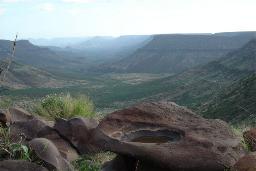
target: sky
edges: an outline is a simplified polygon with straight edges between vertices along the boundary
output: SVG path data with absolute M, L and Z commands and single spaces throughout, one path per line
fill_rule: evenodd
M 0 0 L 0 39 L 13 39 L 18 32 L 20 38 L 43 38 L 66 37 L 103 36 L 136 35 L 161 34 L 174 33 L 210 33 L 240 31 L 256 31 L 256 0 Z

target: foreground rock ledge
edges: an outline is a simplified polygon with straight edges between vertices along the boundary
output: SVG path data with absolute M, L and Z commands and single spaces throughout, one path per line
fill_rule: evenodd
M 98 146 L 103 150 L 111 151 L 115 153 L 132 157 L 139 160 L 141 162 L 156 164 L 164 170 L 187 171 L 221 171 L 234 165 L 239 158 L 245 154 L 239 139 L 232 132 L 228 125 L 224 121 L 218 120 L 211 120 L 205 119 L 195 114 L 189 110 L 172 103 L 162 102 L 160 103 L 143 103 L 130 108 L 114 112 L 103 119 L 95 131 L 90 143 Z

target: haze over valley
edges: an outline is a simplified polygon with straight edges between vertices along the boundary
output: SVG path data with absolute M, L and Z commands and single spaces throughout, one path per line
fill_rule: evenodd
M 224 2 L 220 0 L 213 1 L 207 0 L 139 0 L 40 0 L 36 1 L 26 0 L 0 0 L 0 170 L 9 171 L 19 170 L 24 171 L 36 170 L 41 171 L 195 171 L 255 171 L 256 155 L 256 27 L 254 20 L 256 15 L 254 8 L 256 4 L 253 0 L 228 0 Z

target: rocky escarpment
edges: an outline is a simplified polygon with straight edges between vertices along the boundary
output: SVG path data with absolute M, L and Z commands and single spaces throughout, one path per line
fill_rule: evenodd
M 43 162 L 42 166 L 38 166 L 33 163 L 19 161 L 19 164 L 29 169 L 37 167 L 42 170 L 75 170 L 70 163 L 81 155 L 88 154 L 94 154 L 103 151 L 110 151 L 117 154 L 115 159 L 104 164 L 101 171 L 190 171 L 223 171 L 227 168 L 235 167 L 240 158 L 245 156 L 245 151 L 240 143 L 240 139 L 233 134 L 227 123 L 220 120 L 205 119 L 185 108 L 172 103 L 162 102 L 156 103 L 142 103 L 129 108 L 117 111 L 108 115 L 102 120 L 99 123 L 93 119 L 79 118 L 74 118 L 69 120 L 59 119 L 54 122 L 47 122 L 20 109 L 10 109 L 9 112 L 2 112 L 1 117 L 4 126 L 9 126 L 13 142 L 19 140 L 22 135 L 22 143 L 27 144 Z M 13 171 L 15 167 L 11 163 L 18 163 L 14 160 L 9 160 L 0 162 L 0 166 L 4 166 L 8 170 Z

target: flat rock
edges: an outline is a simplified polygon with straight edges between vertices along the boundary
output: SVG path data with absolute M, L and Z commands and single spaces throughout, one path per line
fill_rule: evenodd
M 162 102 L 160 103 L 143 103 L 133 107 L 111 113 L 102 120 L 94 132 L 94 135 L 88 143 L 93 144 L 106 151 L 111 151 L 116 153 L 133 157 L 145 163 L 151 163 L 160 166 L 164 169 L 178 171 L 221 171 L 234 165 L 240 157 L 244 155 L 244 150 L 240 143 L 240 139 L 233 134 L 227 123 L 220 120 L 210 120 L 202 118 L 189 110 L 173 103 Z
M 98 150 L 91 144 L 89 142 L 94 131 L 98 124 L 97 120 L 92 119 L 80 118 L 72 118 L 74 119 L 67 120 L 61 119 L 57 119 L 55 125 L 54 124 L 54 129 L 56 129 L 60 135 L 70 142 L 79 152 L 81 154 L 86 154 L 91 153 Z
M 29 161 L 19 160 L 6 160 L 4 161 L 0 161 L 0 171 L 48 171 L 47 169 L 34 163 L 28 162 Z

